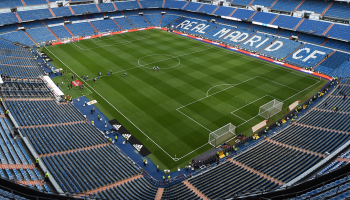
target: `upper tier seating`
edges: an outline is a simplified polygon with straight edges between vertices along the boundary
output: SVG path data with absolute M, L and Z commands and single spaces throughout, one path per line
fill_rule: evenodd
M 74 37 L 67 31 L 68 30 L 64 27 L 66 26 L 53 26 L 55 27 L 50 27 L 50 29 L 54 32 L 56 36 L 60 38 L 61 39 Z
M 325 48 L 310 44 L 306 44 L 297 51 L 293 54 L 294 55 L 287 57 L 286 61 L 290 62 L 298 66 L 305 67 L 310 67 L 314 66 L 325 58 L 325 56 L 330 54 L 333 50 L 326 48 Z
M 292 31 L 288 30 L 283 30 L 279 33 L 278 34 L 279 36 L 283 36 L 288 38 L 293 35 L 297 35 L 297 32 Z
M 186 32 L 190 30 L 196 26 L 201 23 L 201 20 L 189 18 L 184 18 L 184 20 L 182 20 L 177 26 L 175 22 L 173 25 L 174 25 L 176 30 L 182 31 L 186 31 Z
M 232 3 L 232 4 L 239 5 L 245 5 L 245 6 L 250 4 L 252 1 L 253 0 L 233 0 Z
M 29 126 L 45 124 L 55 124 L 73 122 L 82 121 L 86 120 L 79 112 L 72 104 L 62 103 L 64 104 L 57 104 L 54 100 L 34 101 L 12 101 L 10 100 L 5 102 L 17 122 L 21 126 Z
M 100 32 L 107 32 L 111 31 L 113 32 L 117 31 L 121 31 L 120 29 L 112 19 L 107 19 L 103 20 L 91 21 L 91 22 L 96 29 Z
M 18 26 L 17 24 L 11 24 L 13 25 L 1 26 L 0 27 L 0 32 L 1 34 L 7 32 L 9 32 L 17 30 Z
M 333 17 L 337 18 L 350 19 L 350 5 L 345 3 L 335 2 L 333 4 L 327 11 L 324 15 L 325 16 Z
M 334 24 L 330 30 L 326 33 L 326 35 L 334 38 L 338 38 L 343 40 L 350 41 L 350 26 L 348 25 L 346 25 Z
M 232 17 L 238 18 L 240 19 L 244 19 L 248 20 L 253 14 L 255 11 L 243 9 L 238 9 L 233 13 Z
M 161 8 L 163 4 L 163 0 L 141 0 L 143 1 L 139 1 L 143 9 L 144 8 Z
M 22 80 L 17 80 L 21 82 L 4 82 L 1 88 L 1 96 L 4 98 L 49 98 L 53 97 L 53 95 L 49 89 L 47 87 L 42 81 L 40 82 L 25 82 Z
M 240 47 L 251 51 L 256 51 L 258 52 L 268 45 L 277 38 L 277 37 L 269 35 L 262 33 L 257 33 L 252 37 L 244 42 L 244 43 L 240 45 Z
M 76 15 L 90 13 L 99 13 L 99 12 L 95 4 L 89 4 L 91 5 L 87 5 L 71 6 L 71 7 Z
M 301 45 L 301 43 L 291 40 L 283 38 L 280 38 L 268 47 L 262 51 L 260 53 L 275 58 L 281 59 L 279 58 L 284 58 L 290 54 Z
M 142 28 L 151 26 L 145 21 L 145 20 L 142 16 L 129 16 L 127 17 L 132 24 L 137 28 Z
M 116 6 L 118 10 L 122 10 L 135 9 L 139 9 L 140 7 L 138 3 L 136 2 L 138 1 L 122 1 L 124 2 L 119 1 L 115 1 L 114 3 Z
M 89 123 L 83 121 L 83 123 L 63 125 L 59 125 L 44 127 L 36 127 L 26 128 L 20 129 L 23 135 L 28 138 L 34 148 L 39 155 L 44 154 L 48 154 L 58 152 L 66 151 L 88 147 L 107 143 L 107 140 L 101 136 L 101 134 L 98 129 L 97 129 Z M 81 138 L 89 138 L 88 140 Z
M 180 10 L 167 10 L 166 13 L 168 14 L 179 15 L 183 15 L 187 12 Z
M 262 12 L 258 12 L 253 16 L 254 17 L 250 20 L 255 21 L 268 24 L 276 17 L 276 14 Z
M 197 11 L 197 10 L 202 4 L 203 3 L 189 2 L 184 9 L 187 10 L 193 11 Z
M 139 15 L 139 11 L 137 10 L 131 10 L 127 11 L 123 11 L 122 13 L 126 16 L 135 16 Z
M 116 11 L 112 3 L 99 3 L 98 5 L 102 13 L 103 12 L 107 12 Z
M 291 180 L 304 172 L 317 163 L 323 159 L 323 157 L 289 148 L 272 143 L 264 141 L 257 146 L 247 151 L 243 154 L 237 156 L 235 159 L 239 162 L 258 171 L 285 183 Z
M 74 36 L 87 36 L 94 35 L 96 31 L 95 30 L 88 22 L 82 22 L 84 23 L 67 24 L 66 27 L 71 31 Z
M 302 0 L 279 0 L 272 8 L 272 10 L 290 11 L 288 12 L 290 12 L 294 10 L 301 1 Z
M 47 4 L 47 1 L 45 0 L 22 0 L 25 2 L 26 6 L 35 5 L 43 4 Z
M 58 183 L 64 192 L 77 193 L 83 192 L 94 189 L 117 182 L 136 175 L 140 173 L 137 168 L 133 165 L 122 155 L 119 152 L 114 146 L 110 145 L 100 147 L 96 147 L 86 150 L 81 150 L 69 153 L 46 156 L 42 157 L 43 161 L 48 168 L 50 174 Z
M 330 2 L 325 1 L 313 0 L 307 0 L 309 1 L 304 1 L 298 9 L 300 11 L 305 10 L 309 11 L 313 11 L 320 14 L 325 10 L 330 3 Z
M 22 21 L 37 20 L 41 19 L 54 18 L 49 10 L 50 9 L 38 9 L 36 10 L 22 11 L 18 11 L 17 13 L 21 19 Z
M 9 12 L 11 13 L 1 13 L 0 16 L 0 25 L 4 25 L 11 24 L 19 22 L 16 16 L 13 12 Z
M 298 27 L 296 30 L 298 31 L 302 31 L 310 33 L 314 33 L 320 35 L 331 25 L 331 23 L 327 23 L 322 21 L 313 20 L 305 19 Z
M 11 8 L 19 6 L 24 6 L 21 0 L 12 0 L 8 1 L 4 0 L 5 1 L 0 1 L 0 8 Z
M 252 5 L 258 5 L 266 7 L 269 7 L 267 8 L 271 7 L 271 5 L 276 1 L 274 0 L 254 0 L 252 3 Z
M 155 199 L 156 193 L 157 195 L 158 188 L 148 181 L 146 178 L 142 177 L 137 179 L 133 181 L 129 181 L 123 184 L 108 189 L 94 194 L 97 196 L 97 199 L 143 199 L 141 200 Z
M 179 18 L 180 17 L 176 15 L 172 15 L 166 14 L 167 15 L 163 15 L 163 16 L 160 26 L 163 27 L 167 26 L 169 24 Z
M 162 199 L 164 200 L 181 199 L 185 199 L 183 198 L 190 199 L 200 199 L 197 195 L 182 182 L 180 182 L 176 184 L 171 186 L 164 189 L 161 200 Z
M 116 18 L 114 19 L 123 30 L 129 30 L 134 29 L 134 28 L 126 18 Z
M 182 9 L 182 7 L 186 5 L 187 1 L 182 1 L 170 0 L 166 0 L 165 3 L 164 8 L 173 8 Z
M 207 4 L 203 4 L 203 5 L 198 11 L 198 12 L 211 14 L 218 6 L 216 5 Z
M 146 19 L 151 25 L 156 27 L 157 26 L 158 26 L 162 17 L 162 15 L 158 14 L 151 14 L 149 15 L 144 15 L 144 16 Z
M 45 27 L 43 27 L 41 28 L 29 29 L 25 31 L 37 42 L 37 43 L 49 41 L 56 40 L 58 39 Z
M 52 10 L 56 17 L 60 17 L 71 16 L 73 15 L 69 8 L 70 7 L 55 7 L 57 8 L 52 8 Z
M 217 15 L 225 16 L 229 16 L 235 9 L 236 8 L 230 7 L 220 6 L 215 12 L 214 14 Z
M 286 28 L 290 29 L 294 29 L 294 28 L 301 20 L 301 18 L 298 18 L 289 16 L 279 15 L 277 18 L 272 24 L 275 25 Z
M 38 21 L 34 21 L 22 23 L 18 24 L 22 27 L 31 28 L 41 27 L 43 27 L 46 25 L 40 20 Z
M 15 31 L 13 32 L 7 33 L 0 35 L 0 37 L 9 41 L 14 42 L 18 42 L 25 45 L 30 46 L 35 45 L 35 43 L 26 35 L 24 31 Z
M 266 190 L 275 188 L 279 185 L 253 173 L 234 164 L 230 162 L 226 162 L 207 172 L 208 173 L 203 173 L 196 177 L 188 180 L 197 189 L 209 198 L 212 199 L 226 199 L 232 197 L 236 193 L 240 191 L 250 191 L 258 188 L 261 189 L 266 189 Z

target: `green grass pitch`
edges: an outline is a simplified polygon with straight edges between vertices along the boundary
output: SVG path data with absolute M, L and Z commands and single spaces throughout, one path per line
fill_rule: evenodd
M 258 113 L 260 106 L 274 99 L 284 101 L 283 111 L 276 118 L 287 112 L 287 105 L 297 100 L 304 101 L 313 95 L 323 87 L 327 81 L 310 75 L 305 74 L 205 43 L 161 30 L 147 30 L 97 38 L 55 46 L 51 46 L 43 50 L 54 60 L 53 64 L 58 68 L 68 69 L 69 73 L 76 73 L 79 77 L 89 75 L 89 80 L 84 84 L 92 93 L 87 95 L 88 99 L 98 101 L 97 107 L 111 119 L 116 118 L 153 153 L 148 157 L 163 169 L 174 169 L 179 166 L 184 168 L 184 163 L 211 148 L 208 142 L 209 133 L 229 123 L 237 126 L 236 134 L 245 133 L 251 134 L 251 127 L 264 120 Z M 102 72 L 103 77 L 95 84 L 91 79 L 97 76 L 98 72 Z M 153 71 L 152 66 L 159 66 L 161 71 Z M 107 74 L 111 69 L 113 73 L 109 78 Z M 126 71 L 128 76 L 123 77 Z

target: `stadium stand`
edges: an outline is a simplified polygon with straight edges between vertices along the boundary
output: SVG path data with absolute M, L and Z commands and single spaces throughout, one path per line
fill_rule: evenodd
M 250 10 L 241 9 L 237 9 L 233 14 L 231 17 L 240 18 L 238 19 L 243 19 L 247 20 L 253 15 L 254 11 Z
M 145 19 L 141 16 L 128 16 L 127 19 L 137 28 L 142 28 L 151 26 L 145 21 Z
M 345 3 L 336 2 L 332 4 L 332 5 L 327 11 L 327 12 L 323 15 L 326 16 L 334 18 L 338 18 L 349 19 L 350 17 L 350 7 L 349 5 Z
M 61 39 L 74 37 L 67 31 L 68 30 L 64 27 L 66 26 L 54 26 L 49 28 L 54 32 L 56 36 L 60 38 Z
M 51 19 L 43 20 L 44 24 L 48 25 L 59 24 L 64 22 L 65 20 L 62 18 L 53 18 L 55 19 Z
M 95 193 L 95 197 L 102 199 L 155 199 L 155 198 L 158 188 L 151 183 L 146 179 L 146 178 L 142 177 L 141 178 L 137 178 L 137 179 L 117 186 L 101 192 Z
M 237 165 L 230 162 L 227 162 L 205 173 L 188 180 L 192 185 L 204 194 L 211 199 L 215 199 L 219 198 L 221 199 L 225 198 L 229 198 L 240 192 L 238 191 L 246 191 L 253 190 L 257 188 L 261 188 L 270 189 L 275 188 L 279 185 L 262 177 Z M 236 177 L 233 179 L 230 177 Z
M 220 40 L 222 38 L 236 28 L 234 27 L 220 24 L 205 34 L 203 37 L 208 38 L 214 41 Z
M 12 0 L 10 1 L 0 1 L 0 8 L 11 8 L 19 6 L 24 6 L 22 2 L 20 1 L 22 0 Z
M 127 11 L 123 11 L 124 16 L 135 16 L 139 15 L 139 11 L 137 10 L 129 10 Z
M 343 40 L 350 41 L 350 26 L 346 25 L 334 24 L 330 30 L 326 33 L 328 37 L 338 38 Z
M 38 10 L 20 11 L 17 12 L 17 13 L 20 17 L 22 21 L 38 20 L 42 19 L 53 18 L 53 17 L 49 9 L 38 9 Z
M 276 14 L 262 12 L 258 12 L 253 16 L 254 17 L 250 20 L 255 21 L 268 24 L 276 17 Z
M 73 105 L 69 104 L 57 104 L 54 100 L 32 101 L 26 100 L 28 101 L 17 101 L 9 100 L 5 102 L 12 112 L 18 124 L 22 126 L 30 126 L 44 124 L 66 123 L 84 121 L 84 119 L 79 112 Z M 58 113 L 51 113 L 50 110 L 54 110 Z M 30 110 L 25 109 L 30 107 Z M 67 113 L 71 113 L 68 116 Z
M 296 30 L 315 34 L 322 35 L 322 34 L 330 25 L 330 23 L 314 20 L 305 19 L 298 27 Z
M 277 1 L 276 3 L 272 8 L 272 10 L 277 10 L 290 12 L 294 10 L 299 4 L 302 1 L 300 0 L 280 0 L 282 1 Z
M 13 31 L 17 30 L 18 26 L 19 25 L 13 24 L 12 25 L 2 26 L 0 28 L 0 33 L 4 33 Z
M 73 15 L 69 8 L 67 7 L 54 7 L 56 8 L 51 8 L 51 9 L 54 13 L 56 17 L 62 17 L 71 16 Z
M 289 16 L 281 15 L 279 15 L 276 20 L 271 24 L 276 25 L 278 25 L 276 26 L 283 27 L 289 29 L 294 29 L 296 26 L 301 20 L 301 18 L 297 18 Z
M 290 54 L 296 49 L 301 46 L 301 43 L 291 40 L 283 38 L 279 38 L 278 40 L 274 42 L 261 52 L 261 54 L 271 57 L 279 59 L 284 58 Z M 280 48 L 283 46 L 285 48 Z
M 176 15 L 172 15 L 166 14 L 165 16 L 164 14 L 160 25 L 161 27 L 165 27 L 176 20 L 177 19 L 180 17 Z
M 236 9 L 231 7 L 220 6 L 215 12 L 214 14 L 216 15 L 227 16 L 228 16 Z
M 0 25 L 4 25 L 11 24 L 19 22 L 16 16 L 13 12 L 8 12 L 10 13 L 1 13 L 0 16 Z
M 343 42 L 336 40 L 332 39 L 328 39 L 323 45 L 329 47 L 342 50 L 345 51 L 346 51 L 350 52 L 350 44 L 345 42 Z
M 202 35 L 209 31 L 213 28 L 217 26 L 217 24 L 215 23 L 206 22 L 202 22 L 195 27 L 188 31 L 189 34 Z
M 161 8 L 163 4 L 163 0 L 151 0 L 153 1 L 141 0 L 143 1 L 139 1 L 143 9 L 144 8 Z
M 181 9 L 185 6 L 187 2 L 185 1 L 168 0 L 167 0 L 166 0 L 164 6 L 164 8 L 174 8 Z
M 270 28 L 265 26 L 253 25 L 250 29 L 256 30 L 256 31 L 268 33 L 272 34 L 276 34 L 281 31 L 279 30 L 281 29 Z
M 166 200 L 177 199 L 185 199 L 183 198 L 190 199 L 200 199 L 197 195 L 182 182 L 181 182 L 172 186 L 165 188 L 163 193 L 162 195 L 162 199 Z
M 203 13 L 207 13 L 209 14 L 213 12 L 218 6 L 216 5 L 207 4 L 203 4 L 203 5 L 198 11 L 198 12 Z
M 129 30 L 134 29 L 134 28 L 126 18 L 114 18 L 114 22 L 115 20 L 117 24 L 124 30 Z
M 42 28 L 29 29 L 25 31 L 37 42 L 37 43 L 50 41 L 57 40 L 57 39 L 46 27 L 42 27 Z
M 26 35 L 24 31 L 15 31 L 13 32 L 7 33 L 0 35 L 0 37 L 9 41 L 14 42 L 18 42 L 25 45 L 30 46 L 35 45 L 35 43 Z
M 310 44 L 305 44 L 305 45 L 296 51 L 293 55 L 288 57 L 286 61 L 290 62 L 296 65 L 297 66 L 308 67 L 312 67 L 324 59 L 325 59 L 325 56 L 330 54 L 334 51 L 333 50 L 326 48 Z
M 192 2 L 190 2 L 186 5 L 185 10 L 194 11 L 198 11 L 196 10 L 200 8 L 202 4 L 200 3 Z
M 238 27 L 238 28 L 233 31 L 227 35 L 222 39 L 219 41 L 235 46 L 233 45 L 237 45 L 243 42 L 249 38 L 256 33 L 254 30 L 246 29 Z
M 118 9 L 119 10 L 126 10 L 139 9 L 140 7 L 138 3 L 136 2 L 138 1 L 124 1 L 126 2 L 115 1 L 114 3 Z
M 313 35 L 301 33 L 302 34 L 298 35 L 300 41 L 303 41 L 312 43 L 320 45 L 327 40 L 325 39 L 327 38 L 321 37 L 320 37 Z
M 277 39 L 277 37 L 276 37 L 262 33 L 257 33 L 252 37 L 244 42 L 240 45 L 239 46 L 244 49 L 251 51 L 255 51 L 258 52 L 265 48 L 268 45 L 273 41 Z
M 43 4 L 47 4 L 47 1 L 45 0 L 24 0 L 26 6 L 35 5 Z
M 29 22 L 21 23 L 19 24 L 21 27 L 32 28 L 41 27 L 45 26 L 43 22 L 42 24 L 42 21 L 33 21 Z
M 237 5 L 242 5 L 246 6 L 250 4 L 252 1 L 253 0 L 233 0 L 232 3 L 232 4 Z
M 99 13 L 99 12 L 95 4 L 91 4 L 89 5 L 85 5 L 75 6 L 71 6 L 71 7 L 76 15 L 82 14 L 93 13 Z
M 107 32 L 112 31 L 112 32 L 116 31 L 120 31 L 120 29 L 115 23 L 112 19 L 107 19 L 103 20 L 91 21 L 91 22 L 96 29 L 100 32 Z
M 98 4 L 99 7 L 101 11 L 102 12 L 109 12 L 116 11 L 112 3 L 102 3 Z
M 297 35 L 298 33 L 293 31 L 287 30 L 283 30 L 277 34 L 279 35 L 277 36 L 283 36 L 288 38 L 293 35 Z
M 179 15 L 183 15 L 187 12 L 184 11 L 178 10 L 166 10 L 167 15 L 168 14 Z
M 301 10 L 314 11 L 316 13 L 322 14 L 322 13 L 327 7 L 330 3 L 330 2 L 315 0 L 307 0 L 309 1 L 304 1 L 301 5 L 297 10 L 303 11 Z
M 268 7 L 268 8 L 272 6 L 272 4 L 276 1 L 274 0 L 253 0 L 251 5 L 258 5 L 266 7 Z
M 53 97 L 52 93 L 42 81 L 26 81 L 22 79 L 15 80 L 17 81 L 8 81 L 4 82 L 1 88 L 1 96 L 5 98 L 49 98 Z
M 83 22 L 81 23 L 67 24 L 66 27 L 71 31 L 74 36 L 85 36 L 94 35 L 96 32 L 94 28 L 90 25 L 91 24 L 87 22 Z
M 338 68 L 345 63 L 345 64 L 349 63 L 348 59 L 350 58 L 350 54 L 345 53 L 341 52 L 336 52 L 333 54 L 327 59 L 314 69 L 316 70 L 326 74 L 329 74 Z M 338 76 L 341 77 L 345 77 L 343 76 Z
M 162 17 L 162 15 L 158 14 L 152 14 L 148 15 L 144 15 L 145 18 L 151 25 L 156 27 L 159 26 L 160 21 Z

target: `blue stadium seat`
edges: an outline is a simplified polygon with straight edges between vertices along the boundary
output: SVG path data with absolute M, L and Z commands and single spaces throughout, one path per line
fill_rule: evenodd
M 74 36 L 88 36 L 95 35 L 96 31 L 95 30 L 90 24 L 91 23 L 85 22 L 80 23 L 68 24 L 65 26 L 71 31 Z
M 257 33 L 252 37 L 244 42 L 243 44 L 239 45 L 242 48 L 250 51 L 254 51 L 258 52 L 264 48 L 268 45 L 273 41 L 277 39 L 277 37 L 275 36 L 269 35 L 262 33 Z
M 75 6 L 71 6 L 71 7 L 76 15 L 82 14 L 93 13 L 99 13 L 99 12 L 95 4 L 90 4 L 88 5 L 83 5 Z
M 298 6 L 301 1 L 302 0 L 279 0 L 272 8 L 272 10 L 276 10 L 287 11 L 291 12 L 292 11 Z
M 207 4 L 203 4 L 203 6 L 197 11 L 201 13 L 206 13 L 210 14 L 219 6 L 215 5 Z
M 190 2 L 189 2 L 184 9 L 184 10 L 195 11 L 202 5 L 202 3 Z
M 73 15 L 69 8 L 67 7 L 58 7 L 54 8 L 51 8 L 56 17 L 62 17 L 71 16 Z
M 330 37 L 337 38 L 348 41 L 350 41 L 350 26 L 346 25 L 334 24 L 330 30 L 325 34 Z
M 145 21 L 145 19 L 141 16 L 128 16 L 127 19 L 137 28 L 143 28 L 151 26 Z
M 50 18 L 54 18 L 49 10 L 50 9 L 38 9 L 36 10 L 22 11 L 18 11 L 17 13 L 21 19 L 22 21 L 37 20 Z
M 35 43 L 31 40 L 30 39 L 24 32 L 25 31 L 15 31 L 13 32 L 7 33 L 0 35 L 0 37 L 9 41 L 14 42 L 18 42 L 25 45 L 30 46 L 35 45 Z
M 182 9 L 182 7 L 186 5 L 187 2 L 185 1 L 167 0 L 165 2 L 164 8 L 173 8 Z
M 267 48 L 262 51 L 261 54 L 269 56 L 275 58 L 279 59 L 284 58 L 290 54 L 299 47 L 301 46 L 301 43 L 291 40 L 283 38 L 280 38 L 272 44 Z
M 277 16 L 276 14 L 263 12 L 258 12 L 253 16 L 254 17 L 250 20 L 263 23 L 268 24 Z
M 310 67 L 314 66 L 325 58 L 325 56 L 330 54 L 333 50 L 326 48 L 310 44 L 305 44 L 304 46 L 299 49 L 292 55 L 287 58 L 286 61 L 290 62 L 298 66 L 305 67 Z
M 103 12 L 109 12 L 116 11 L 112 3 L 99 3 L 98 5 L 102 13 Z
M 19 22 L 17 18 L 13 12 L 8 12 L 10 13 L 0 13 L 0 25 L 5 25 Z
M 294 29 L 297 24 L 301 21 L 301 18 L 298 18 L 289 16 L 279 15 L 277 18 L 272 24 L 275 25 L 286 28 L 290 29 Z
M 330 2 L 315 0 L 307 0 L 309 1 L 304 1 L 298 9 L 298 10 L 303 11 L 301 10 L 313 11 L 320 14 L 325 10 L 330 3 Z
M 333 17 L 335 18 L 350 19 L 350 5 L 345 3 L 338 2 L 334 2 L 333 4 L 327 11 L 324 15 L 325 16 Z
M 26 31 L 37 43 L 50 41 L 57 40 L 57 39 L 46 27 L 42 27 L 42 28 L 29 29 Z
M 143 9 L 144 8 L 161 8 L 163 5 L 163 0 L 151 0 L 153 1 L 146 0 L 143 0 L 139 1 Z
M 332 24 L 327 22 L 314 20 L 305 19 L 298 27 L 296 30 L 298 31 L 302 31 L 310 33 L 319 34 L 317 35 L 322 35 L 322 33 Z
M 107 19 L 103 20 L 91 21 L 91 22 L 96 29 L 100 32 L 107 32 L 111 31 L 113 32 L 117 31 L 121 31 L 120 29 L 112 19 Z
M 220 6 L 215 12 L 214 14 L 217 15 L 224 16 L 228 16 L 236 9 L 232 7 Z
M 244 19 L 248 20 L 254 13 L 256 11 L 242 9 L 238 9 L 233 13 L 232 17 L 238 18 L 240 19 Z
M 114 4 L 116 5 L 117 9 L 122 11 L 123 10 L 135 9 L 139 9 L 140 7 L 138 3 L 136 2 L 138 1 L 122 1 L 124 2 L 119 1 L 115 1 Z
M 67 38 L 71 38 L 73 37 L 67 30 L 64 26 L 53 26 L 55 27 L 50 27 L 50 28 L 55 34 L 55 35 L 61 39 Z
M 162 18 L 162 15 L 160 14 L 150 14 L 148 15 L 144 15 L 144 16 L 146 19 L 151 25 L 157 27 L 155 26 L 159 26 L 161 18 Z

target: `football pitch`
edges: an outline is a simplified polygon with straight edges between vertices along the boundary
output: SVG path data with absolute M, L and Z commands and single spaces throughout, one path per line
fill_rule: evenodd
M 44 51 L 51 57 L 56 68 L 63 68 L 76 75 L 91 92 L 86 96 L 91 100 L 98 100 L 97 107 L 110 119 L 116 119 L 121 123 L 152 152 L 148 157 L 156 164 L 160 165 L 162 169 L 174 169 L 179 166 L 184 168 L 184 163 L 213 147 L 208 144 L 209 133 L 229 123 L 237 126 L 236 134 L 244 133 L 248 135 L 252 133 L 251 127 L 264 120 L 258 115 L 259 107 L 274 99 L 284 102 L 283 111 L 275 119 L 287 112 L 287 106 L 298 100 L 303 102 L 319 91 L 328 81 L 263 61 L 193 39 L 160 30 L 154 29 L 85 40 L 77 42 L 47 47 Z M 99 71 L 103 75 L 95 84 L 91 79 L 97 76 Z M 88 75 L 89 80 L 85 82 L 79 77 Z M 155 72 L 152 66 L 159 66 L 160 70 Z M 112 69 L 113 75 L 107 75 Z

